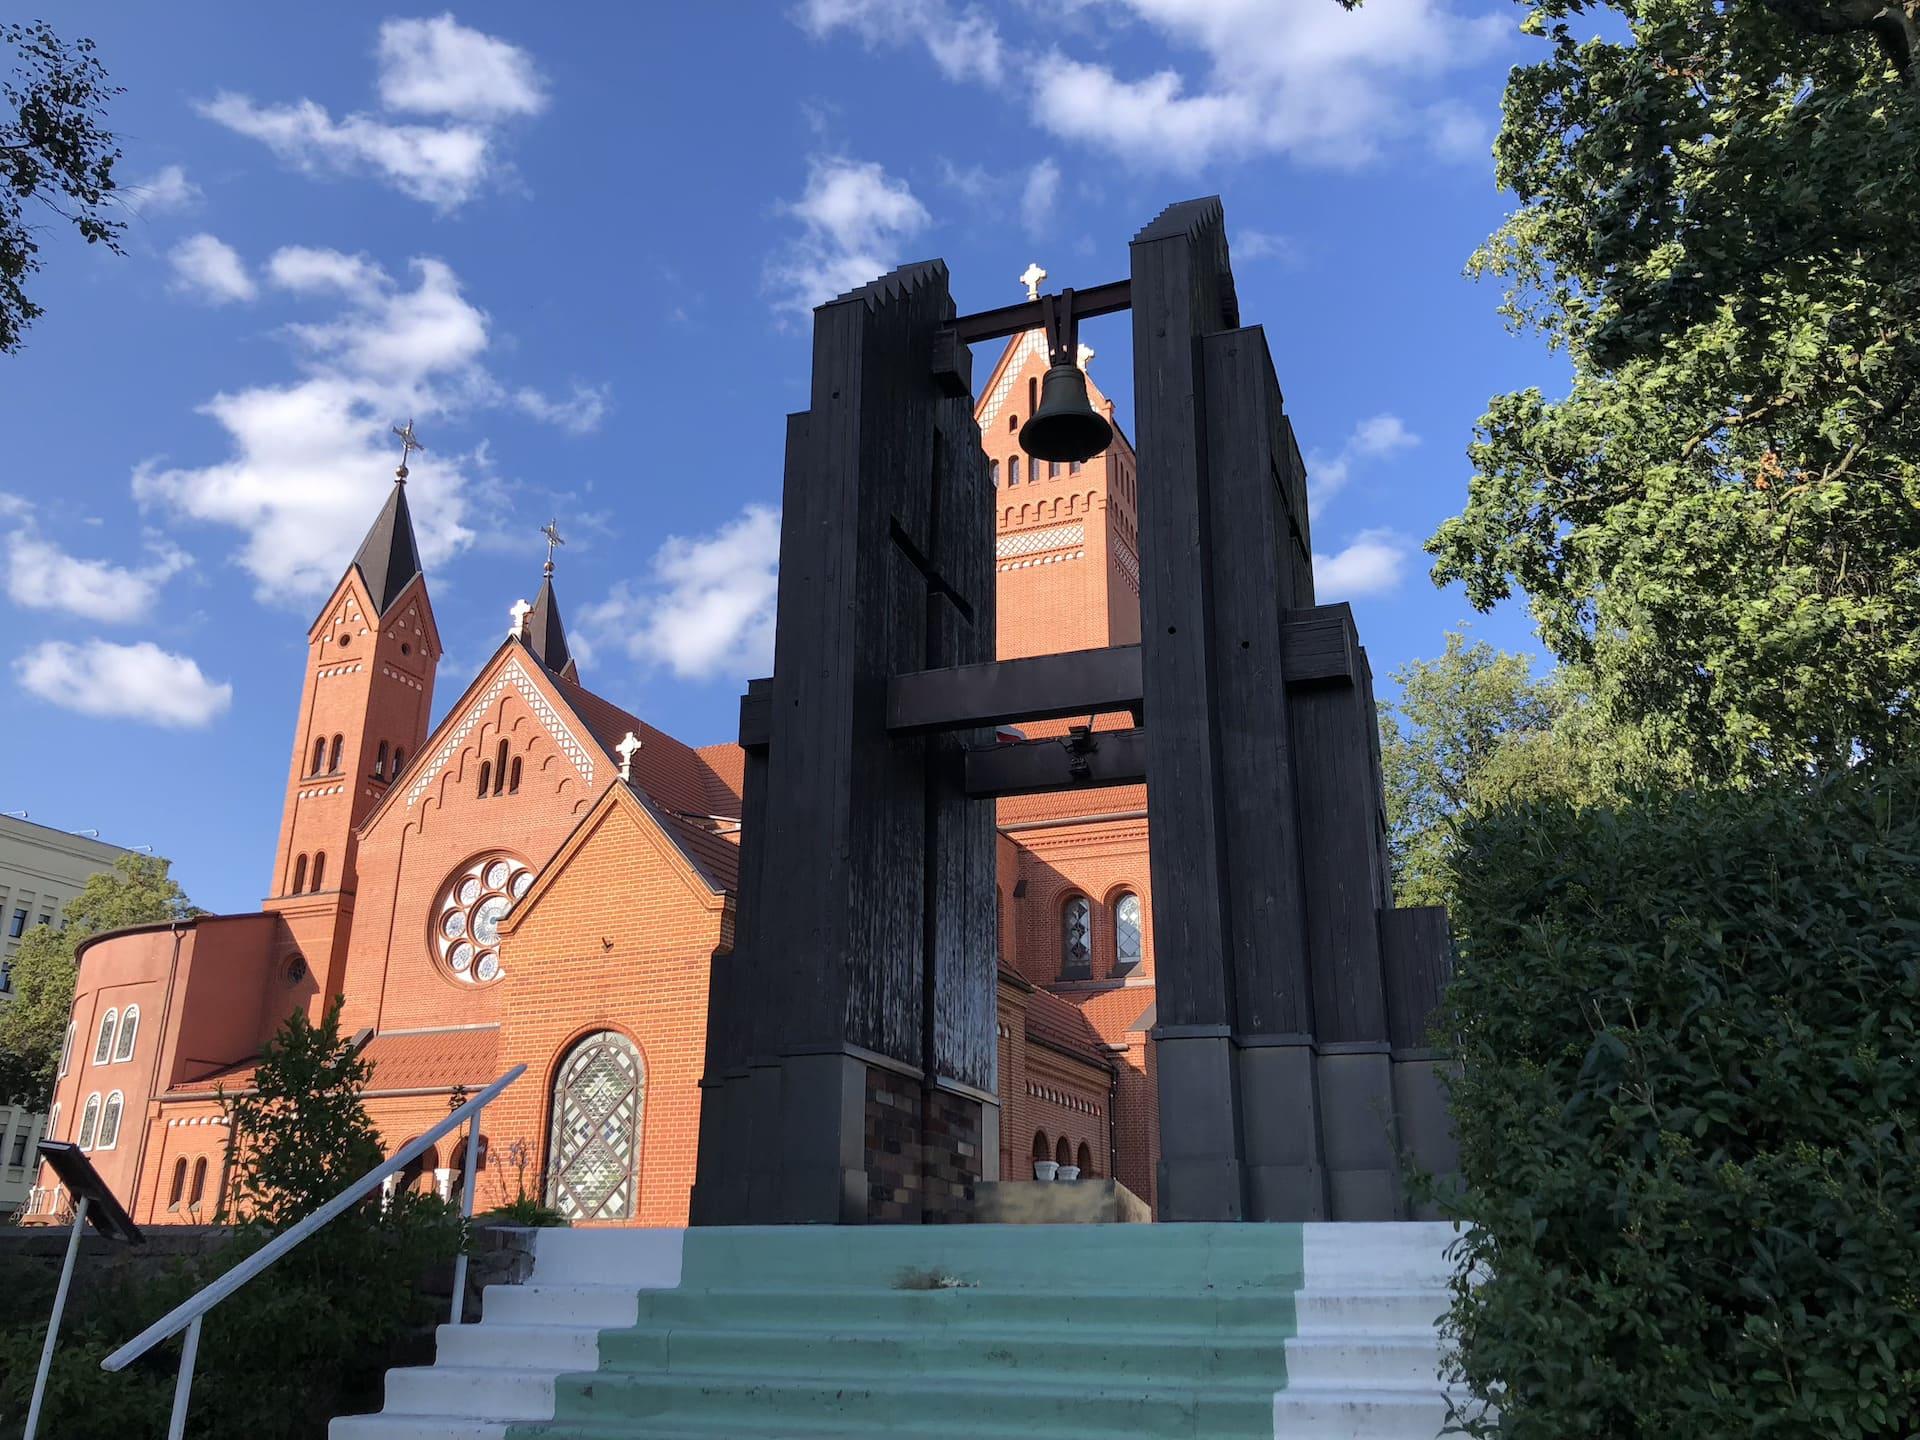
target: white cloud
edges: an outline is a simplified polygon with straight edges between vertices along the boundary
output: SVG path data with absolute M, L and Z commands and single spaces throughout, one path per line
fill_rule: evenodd
M 590 433 L 599 427 L 607 411 L 608 387 L 575 384 L 572 395 L 564 400 L 554 400 L 533 387 L 522 387 L 513 394 L 513 404 L 524 413 L 537 420 L 554 425 L 571 434 L 579 435 Z
M 150 216 L 186 209 L 198 203 L 203 196 L 200 187 L 188 178 L 182 166 L 173 164 L 164 167 L 152 176 L 124 187 L 126 193 L 135 201 L 139 214 Z
M 530 57 L 516 47 L 457 24 L 449 15 L 435 20 L 390 20 L 381 28 L 377 85 L 385 108 L 402 113 L 449 117 L 445 123 L 398 122 L 358 111 L 336 119 L 327 108 L 311 100 L 264 105 L 243 94 L 224 92 L 196 107 L 204 117 L 266 145 L 283 160 L 306 171 L 373 172 L 405 194 L 447 211 L 471 199 L 496 169 L 496 142 L 502 120 L 539 112 L 547 99 Z
M 277 251 L 269 259 L 266 269 L 269 280 L 276 286 L 300 294 L 312 294 L 332 290 L 348 296 L 363 296 L 384 288 L 389 281 L 380 267 L 365 255 L 348 256 L 341 251 L 290 245 Z
M 1236 230 L 1231 236 L 1230 245 L 1235 260 L 1256 261 L 1266 259 L 1274 259 L 1289 265 L 1297 262 L 1299 255 L 1298 245 L 1287 235 L 1255 229 Z
M 622 581 L 605 600 L 582 613 L 585 634 L 621 645 L 632 658 L 670 669 L 677 677 L 701 679 L 722 675 L 744 678 L 769 672 L 772 666 L 780 523 L 777 509 L 751 504 L 733 521 L 706 537 L 669 536 L 653 557 L 649 582 L 642 588 Z
M 404 288 L 371 261 L 328 251 L 282 250 L 265 267 L 270 280 L 296 292 L 334 298 L 340 307 L 330 319 L 287 327 L 301 372 L 295 379 L 220 392 L 199 408 L 228 435 L 229 457 L 204 466 L 172 466 L 150 459 L 135 469 L 135 498 L 201 521 L 234 526 L 246 535 L 238 557 L 262 598 L 308 602 L 333 586 L 386 494 L 395 457 L 389 425 L 398 416 L 428 421 L 474 405 L 496 403 L 501 389 L 481 365 L 490 341 L 487 316 L 464 296 L 454 271 L 437 259 L 414 260 L 412 288 Z M 435 565 L 473 540 L 466 519 L 470 493 L 486 479 L 484 457 L 456 455 L 437 446 L 410 459 L 409 499 L 425 564 Z
M 1441 159 L 1461 163 L 1491 163 L 1493 136 L 1486 118 L 1457 101 L 1448 100 L 1435 103 L 1426 109 L 1426 123 L 1429 149 Z
M 1191 66 L 1164 64 L 1149 74 L 1123 75 L 1106 63 L 1070 54 L 1054 12 L 1041 12 L 1050 29 L 1041 43 L 1023 46 L 1007 40 L 977 8 L 959 12 L 943 0 L 805 0 L 797 18 L 817 38 L 846 30 L 875 47 L 923 44 L 949 78 L 977 80 L 1030 95 L 1035 121 L 1050 134 L 1109 152 L 1123 163 L 1140 169 L 1190 172 L 1221 159 L 1276 152 L 1318 164 L 1346 167 L 1365 163 L 1389 140 L 1423 139 L 1450 158 L 1470 147 L 1464 107 L 1430 113 L 1439 79 L 1491 53 L 1513 29 L 1503 13 L 1461 13 L 1451 0 L 1372 0 L 1355 12 L 1318 0 L 1110 0 L 1099 8 L 1103 29 L 1131 20 L 1150 28 L 1153 53 L 1194 56 Z
M 7 594 L 16 604 L 33 609 L 58 610 L 105 623 L 127 623 L 147 619 L 162 585 L 191 564 L 190 556 L 163 541 L 149 544 L 154 558 L 136 569 L 70 555 L 29 524 L 12 532 L 7 539 Z
M 1050 158 L 1043 158 L 1029 170 L 1022 193 L 1020 213 L 1030 235 L 1041 236 L 1050 228 L 1062 178 L 1060 167 Z
M 1372 529 L 1361 532 L 1343 549 L 1332 555 L 1315 554 L 1313 558 L 1316 600 L 1322 602 L 1380 593 L 1394 588 L 1399 584 L 1412 548 L 1405 538 L 1390 530 Z
M 548 99 L 530 56 L 516 46 L 458 24 L 450 14 L 427 20 L 387 20 L 381 28 L 378 50 L 380 65 L 379 90 L 383 105 L 390 110 L 487 120 L 540 113 Z
M 854 33 L 870 47 L 922 44 L 948 79 L 998 84 L 1007 72 L 1007 47 L 993 18 L 976 4 L 956 8 L 942 0 L 804 0 L 796 14 L 802 26 L 818 39 L 843 29 Z
M 775 295 L 778 308 L 802 314 L 844 292 L 879 277 L 899 263 L 898 247 L 929 224 L 929 213 L 904 182 L 888 176 L 879 164 L 836 157 L 817 157 L 811 161 L 807 188 L 799 200 L 781 205 L 781 210 L 801 222 L 804 231 L 767 265 L 766 284 Z
M 211 682 L 192 658 L 163 650 L 150 642 L 122 645 L 95 639 L 79 645 L 56 641 L 44 642 L 14 661 L 16 673 L 24 689 L 57 706 L 96 717 L 121 718 L 173 728 L 202 728 L 230 708 L 232 684 Z
M 169 254 L 174 276 L 174 288 L 216 305 L 255 299 L 257 287 L 237 252 L 229 245 L 209 233 L 199 233 L 181 242 Z
M 1351 478 L 1356 461 L 1386 458 L 1420 444 L 1420 437 L 1411 431 L 1398 416 L 1384 412 L 1360 421 L 1338 452 L 1329 455 L 1316 451 L 1307 456 L 1309 504 L 1315 515 L 1325 502 L 1347 485 Z

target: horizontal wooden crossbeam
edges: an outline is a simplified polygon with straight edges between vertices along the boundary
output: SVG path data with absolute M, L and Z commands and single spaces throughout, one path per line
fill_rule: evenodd
M 969 344 L 1005 337 L 1044 327 L 1046 317 L 1041 300 L 1031 300 L 1014 305 L 957 317 L 950 327 L 962 344 Z M 1077 320 L 1131 309 L 1131 280 L 1123 280 L 1074 292 L 1073 318 Z
M 1343 603 L 1288 610 L 1283 628 L 1283 665 L 1288 685 L 1333 680 L 1353 681 L 1356 675 L 1357 633 L 1349 606 Z
M 1071 652 L 908 673 L 889 680 L 886 729 L 895 734 L 920 734 L 1030 720 L 1079 716 L 1139 709 L 1142 695 L 1141 647 L 1134 645 Z
M 1001 744 L 968 750 L 965 754 L 965 793 L 971 798 L 995 798 L 1104 786 L 1143 783 L 1146 779 L 1146 731 L 1134 729 Z

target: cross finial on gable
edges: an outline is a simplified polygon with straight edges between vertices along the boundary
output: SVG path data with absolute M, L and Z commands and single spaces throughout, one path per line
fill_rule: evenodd
M 1026 288 L 1028 300 L 1037 300 L 1039 296 L 1039 284 L 1048 277 L 1048 272 L 1036 262 L 1031 262 L 1026 270 L 1017 278 Z
M 526 618 L 533 607 L 522 597 L 509 609 L 512 622 L 508 635 L 513 638 L 525 638 Z
M 554 569 L 553 556 L 555 548 L 566 543 L 557 530 L 557 518 L 550 521 L 540 532 L 545 536 L 547 543 L 547 554 L 543 574 L 549 577 L 553 574 Z
M 631 778 L 630 772 L 633 756 L 643 747 L 643 743 L 630 729 L 621 741 L 614 747 L 620 763 L 620 776 L 623 782 L 630 782 Z
M 413 420 L 409 418 L 404 427 L 398 425 L 392 426 L 393 434 L 402 441 L 402 454 L 400 463 L 395 473 L 397 480 L 404 484 L 410 473 L 407 461 L 414 450 L 423 450 L 424 446 L 418 441 L 415 433 Z

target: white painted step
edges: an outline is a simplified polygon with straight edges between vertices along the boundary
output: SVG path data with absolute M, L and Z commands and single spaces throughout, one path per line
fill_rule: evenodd
M 1297 1389 L 1292 1386 L 1276 1395 L 1274 1410 L 1274 1440 L 1436 1440 L 1447 1423 L 1448 1408 L 1445 1395 L 1437 1383 L 1425 1393 L 1340 1387 L 1324 1389 Z
M 1410 1331 L 1393 1333 L 1361 1333 L 1345 1336 L 1295 1336 L 1284 1341 L 1287 1389 L 1355 1388 L 1435 1393 L 1442 1383 L 1438 1377 L 1440 1354 L 1432 1332 Z

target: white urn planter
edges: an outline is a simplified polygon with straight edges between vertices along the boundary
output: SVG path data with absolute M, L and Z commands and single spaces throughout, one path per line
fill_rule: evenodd
M 1080 1172 L 1077 1166 L 1058 1166 L 1056 1179 L 1060 1182 L 1071 1183 L 1078 1180 Z
M 1042 1182 L 1053 1182 L 1060 1168 L 1056 1161 L 1034 1161 L 1034 1175 L 1036 1180 Z

